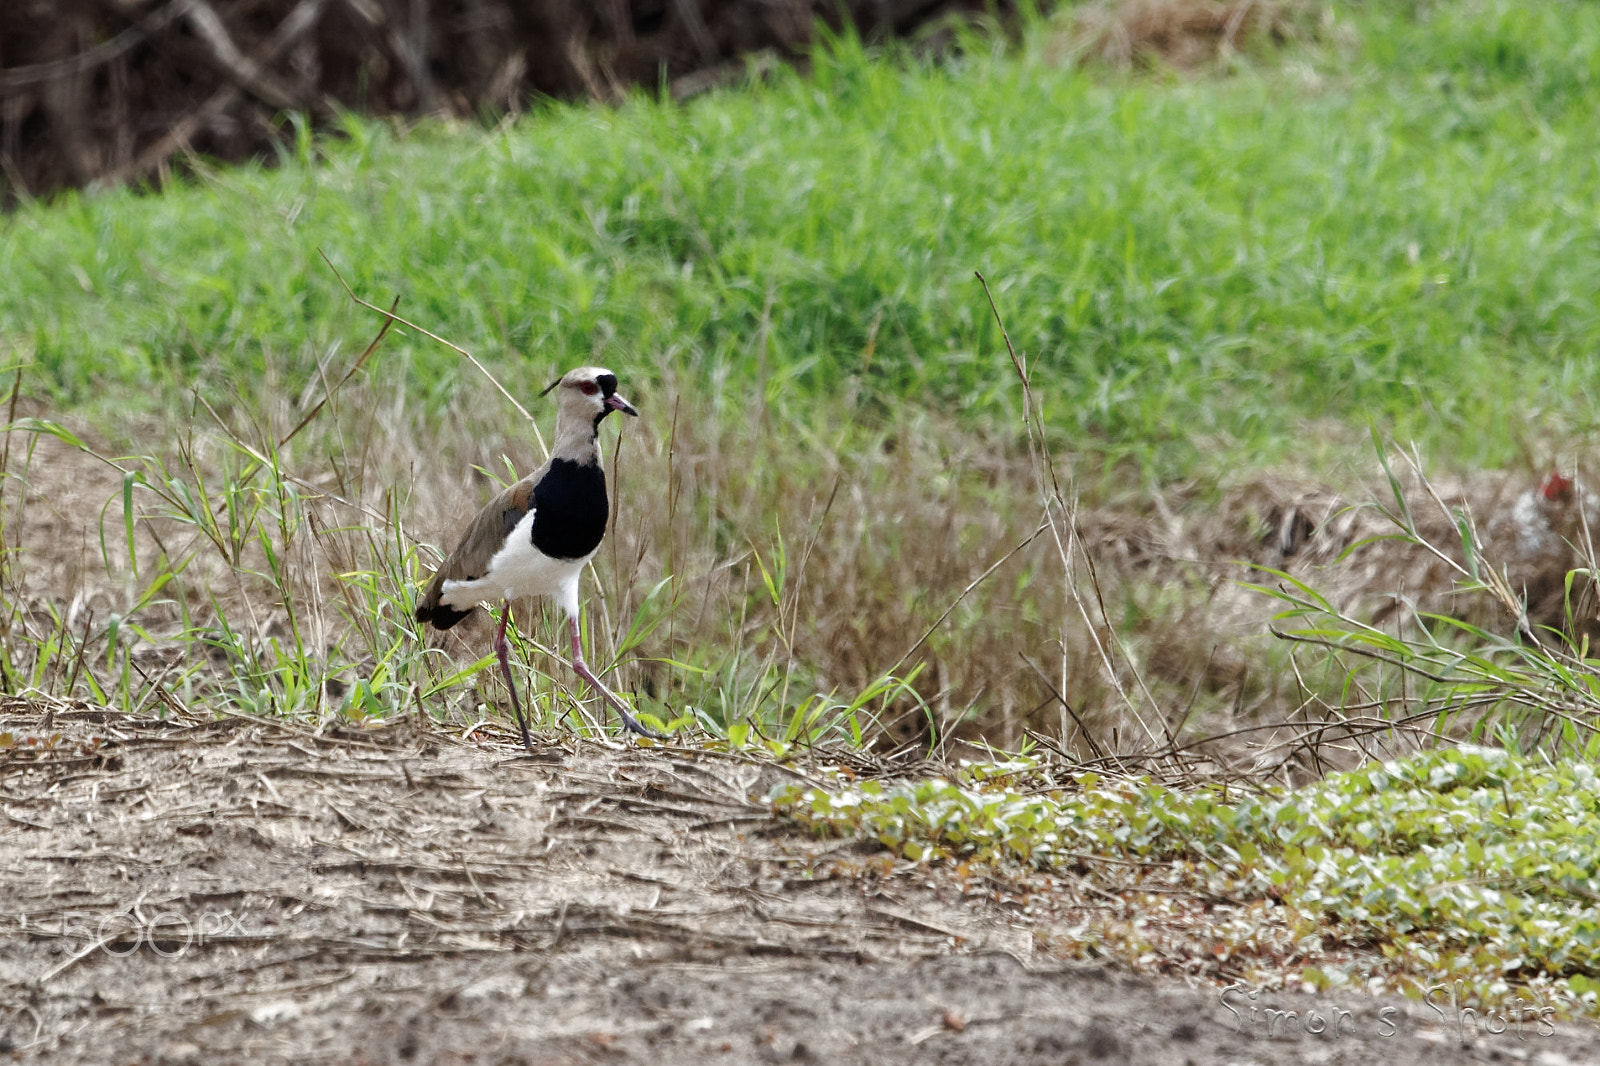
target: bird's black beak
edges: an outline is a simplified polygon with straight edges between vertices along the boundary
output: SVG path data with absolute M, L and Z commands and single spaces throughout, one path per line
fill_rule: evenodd
M 639 413 L 635 408 L 618 394 L 614 393 L 605 398 L 604 404 L 607 408 L 619 411 L 634 417 L 638 417 Z

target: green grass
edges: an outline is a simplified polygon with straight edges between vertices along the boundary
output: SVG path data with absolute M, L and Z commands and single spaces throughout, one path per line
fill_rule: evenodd
M 1237 62 L 1231 76 L 1125 76 L 1049 63 L 1051 26 L 1035 25 L 1013 51 L 973 37 L 961 57 L 934 66 L 836 41 L 806 78 L 790 72 L 678 106 L 637 96 L 620 108 L 550 104 L 497 131 L 427 123 L 400 137 L 387 125 L 350 118 L 343 138 L 302 136 L 277 167 L 229 169 L 159 194 L 69 195 L 0 220 L 0 344 L 37 365 L 29 383 L 98 418 L 159 405 L 161 391 L 194 385 L 223 399 L 266 378 L 299 388 L 328 346 L 366 333 L 315 252 L 320 247 L 373 299 L 401 293 L 405 313 L 483 354 L 525 396 L 558 368 L 600 356 L 641 378 L 672 369 L 731 408 L 761 396 L 781 406 L 844 396 L 867 421 L 891 419 L 906 402 L 955 411 L 962 420 L 1011 421 L 1016 401 L 973 270 L 990 277 L 1017 343 L 1034 356 L 1049 423 L 1072 448 L 1111 460 L 1135 458 L 1152 481 L 1321 449 L 1300 438 L 1315 420 L 1379 425 L 1435 445 L 1455 464 L 1504 464 L 1528 443 L 1595 431 L 1600 275 L 1600 9 L 1588 3 L 1477 0 L 1451 5 L 1337 5 L 1317 38 L 1282 55 Z M 445 350 L 407 339 L 375 373 L 398 374 L 440 411 L 467 370 Z

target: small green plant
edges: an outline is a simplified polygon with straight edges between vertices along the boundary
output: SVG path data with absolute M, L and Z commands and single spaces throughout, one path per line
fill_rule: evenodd
M 1374 509 L 1388 521 L 1388 531 L 1349 545 L 1340 560 L 1383 540 L 1403 551 L 1397 558 L 1433 562 L 1451 581 L 1454 602 L 1466 617 L 1410 605 L 1382 627 L 1337 604 L 1305 578 L 1280 570 L 1257 568 L 1268 580 L 1245 586 L 1283 604 L 1272 631 L 1286 642 L 1324 655 L 1316 671 L 1329 683 L 1307 698 L 1336 722 L 1325 737 L 1344 741 L 1365 736 L 1394 752 L 1456 740 L 1497 744 L 1520 753 L 1543 751 L 1553 757 L 1592 759 L 1600 754 L 1600 661 L 1591 657 L 1581 603 L 1596 567 L 1585 543 L 1578 543 L 1580 567 L 1566 574 L 1562 591 L 1564 628 L 1533 622 L 1503 560 L 1491 556 L 1470 512 L 1448 506 L 1423 472 L 1419 457 L 1407 457 L 1416 490 L 1407 492 L 1393 470 L 1385 443 L 1374 434 L 1374 445 L 1391 487 L 1392 503 Z M 1416 498 L 1437 509 L 1453 543 L 1434 543 L 1414 512 Z
M 1441 750 L 1332 775 L 1311 787 L 1247 793 L 1215 786 L 1179 790 L 1152 781 L 1081 773 L 1046 793 L 1019 791 L 1039 767 L 1035 761 L 969 768 L 954 778 L 830 788 L 781 787 L 772 797 L 775 810 L 816 834 L 867 838 L 911 861 L 1078 871 L 1097 858 L 1160 871 L 1160 892 L 1176 886 L 1205 899 L 1276 901 L 1293 938 L 1329 936 L 1347 943 L 1379 946 L 1389 976 L 1420 986 L 1455 982 L 1497 1001 L 1511 984 L 1555 992 L 1580 1009 L 1595 1009 L 1590 976 L 1600 968 L 1600 780 L 1586 760 L 1555 761 L 1474 746 Z M 1309 966 L 1292 977 L 1323 986 L 1353 977 Z M 1240 949 L 1228 937 L 1253 935 L 1225 924 L 1216 927 L 1216 952 Z M 1139 884 L 1118 886 L 1137 897 Z

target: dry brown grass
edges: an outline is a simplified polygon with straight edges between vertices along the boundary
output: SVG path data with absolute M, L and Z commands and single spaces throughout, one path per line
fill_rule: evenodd
M 1117 67 L 1144 67 L 1159 63 L 1180 69 L 1193 69 L 1233 55 L 1260 41 L 1277 47 L 1303 33 L 1307 12 L 1316 6 L 1306 0 L 1102 0 L 1077 11 L 1058 46 L 1067 53 L 1086 56 Z
M 904 700 L 886 709 L 891 735 L 906 739 L 954 730 L 1011 745 L 1030 727 L 1056 733 L 1067 719 L 1030 659 L 1098 731 L 1118 728 L 1118 713 L 1087 634 L 1067 600 L 1030 491 L 1027 457 L 1008 444 L 920 412 L 864 435 L 833 411 L 806 415 L 775 408 L 716 412 L 691 389 L 670 381 L 634 396 L 647 413 L 609 451 L 618 486 L 614 532 L 602 550 L 588 611 L 612 641 L 634 616 L 646 592 L 669 574 L 674 610 L 637 655 L 705 665 L 742 648 L 736 682 L 752 687 L 791 668 L 790 702 L 814 691 L 860 692 L 891 667 L 902 676 L 921 666 L 917 687 L 933 718 Z M 482 471 L 528 470 L 541 459 L 532 435 L 507 432 L 504 401 L 471 393 L 442 424 L 432 424 L 356 386 L 315 434 L 284 449 L 283 468 L 331 496 L 316 502 L 322 532 L 295 540 L 289 571 L 321 644 L 347 626 L 334 576 L 361 565 L 370 529 L 396 500 L 404 538 L 441 548 L 494 488 Z M 45 638 L 54 607 L 68 630 L 103 648 L 107 619 L 127 610 L 139 591 L 122 534 L 122 472 L 48 437 L 18 435 L 32 447 L 14 470 L 28 494 L 10 496 L 11 596 L 28 606 L 34 637 Z M 186 568 L 182 605 L 202 627 L 222 615 L 257 642 L 284 636 L 284 606 L 270 579 L 236 572 L 217 552 L 202 551 Z M 1180 572 L 1139 515 L 1108 511 L 1085 513 L 1085 533 L 1093 550 L 1105 556 L 1112 598 Z M 161 517 L 140 493 L 134 549 L 146 578 L 156 556 L 186 557 L 197 545 L 194 530 Z M 691 679 L 657 660 L 624 663 L 620 684 L 672 703 L 684 701 Z M 180 449 L 168 426 L 124 426 L 122 447 L 89 437 L 96 452 L 146 451 L 177 470 Z M 216 482 L 238 467 L 238 453 L 214 426 L 186 445 L 204 476 Z M 297 420 L 291 403 L 271 396 L 256 413 L 265 431 L 234 427 L 243 438 L 277 436 Z M 447 638 L 444 649 L 464 664 L 484 654 L 483 623 Z M 177 601 L 147 606 L 139 618 L 157 639 L 180 624 Z M 761 581 L 761 565 L 774 569 L 786 555 L 788 578 L 775 604 Z M 240 562 L 244 571 L 265 570 L 257 546 L 247 544 Z M 550 617 L 534 616 L 524 632 L 549 641 Z M 775 715 L 781 693 L 770 692 L 764 710 Z M 763 693 L 741 689 L 738 700 L 750 704 Z M 813 440 L 812 448 L 786 449 L 788 440 Z
M 617 685 L 674 714 L 688 706 L 775 723 L 812 692 L 860 693 L 886 672 L 915 676 L 915 696 L 871 704 L 892 742 L 961 738 L 1014 746 L 1033 730 L 1086 755 L 1137 750 L 1306 712 L 1308 695 L 1266 627 L 1280 605 L 1237 584 L 1271 567 L 1309 581 L 1354 615 L 1405 622 L 1416 608 L 1507 626 L 1505 612 L 1483 596 L 1462 598 L 1448 563 L 1412 545 L 1366 540 L 1397 528 L 1369 504 L 1388 492 L 1379 473 L 1337 489 L 1308 478 L 1256 472 L 1216 486 L 1178 486 L 1144 498 L 1048 500 L 1023 441 L 911 408 L 870 424 L 847 395 L 824 407 L 734 401 L 684 380 L 647 381 L 618 368 L 645 417 L 604 435 L 617 488 L 614 532 L 602 549 L 587 604 L 601 663 L 636 617 L 660 617 L 660 625 L 617 666 Z M 296 602 L 314 656 L 337 646 L 346 666 L 320 707 L 333 714 L 346 684 L 371 672 L 383 653 L 369 605 L 403 616 L 412 594 L 396 573 L 380 601 L 355 601 L 338 578 L 419 545 L 441 547 L 494 490 L 490 479 L 532 469 L 542 452 L 489 383 L 469 384 L 444 420 L 428 418 L 392 388 L 355 379 L 279 457 L 311 519 L 282 545 L 283 587 L 268 577 L 259 543 L 245 542 L 236 563 L 201 549 L 166 596 L 134 616 L 149 633 L 132 651 L 153 672 L 179 664 L 170 639 L 185 614 L 200 628 L 225 620 L 258 648 L 287 638 L 285 602 Z M 8 598 L 26 608 L 16 621 L 37 642 L 60 629 L 79 662 L 103 662 L 111 623 L 136 601 L 159 555 L 186 559 L 199 542 L 193 528 L 164 517 L 145 492 L 135 493 L 137 581 L 123 535 L 121 470 L 50 438 L 15 430 L 4 510 Z M 242 467 L 241 446 L 265 453 L 303 418 L 312 397 L 270 393 L 223 415 L 226 432 L 202 409 L 190 427 L 123 425 L 121 445 L 91 444 L 95 451 L 152 453 L 170 470 L 219 485 Z M 1450 507 L 1471 510 L 1491 558 L 1505 554 L 1503 512 L 1532 475 L 1484 474 L 1434 488 L 1415 478 L 1405 487 L 1419 535 L 1459 548 Z M 487 673 L 446 693 L 447 715 L 468 723 L 501 698 Z M 450 633 L 441 649 L 458 668 L 486 654 L 483 619 Z M 553 645 L 554 616 L 519 611 L 525 635 Z M 1509 573 L 1512 586 L 1551 588 L 1551 574 Z M 417 581 L 436 557 L 424 546 L 407 565 Z M 1070 545 L 1043 534 L 1048 502 Z M 761 569 L 787 571 L 774 601 Z M 533 655 L 529 664 L 562 678 L 560 663 Z M 1579 560 L 1571 551 L 1552 563 L 1562 573 Z M 645 594 L 665 580 L 664 591 L 647 610 Z M 1547 594 L 1533 621 L 1551 621 Z M 435 661 L 435 681 L 452 667 Z

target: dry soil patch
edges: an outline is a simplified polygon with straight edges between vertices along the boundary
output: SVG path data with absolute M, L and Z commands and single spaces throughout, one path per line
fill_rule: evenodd
M 55 1062 L 510 1063 L 612 1062 L 1149 1063 L 1600 1061 L 1593 1031 L 1575 1022 L 1461 1042 L 1429 1009 L 1401 1000 L 1263 995 L 1259 1005 L 1299 1013 L 1292 1024 L 1224 1009 L 1215 990 L 1153 983 L 1108 965 L 1058 964 L 1035 953 L 1041 930 L 986 896 L 965 895 L 940 873 L 894 866 L 855 845 L 807 840 L 772 818 L 760 797 L 789 771 L 720 754 L 552 742 L 530 755 L 498 742 L 477 744 L 410 727 L 323 734 L 243 718 L 179 726 L 89 710 L 41 717 L 40 708 L 13 700 L 0 716 L 16 744 L 0 753 L 0 888 L 9 902 L 0 918 L 0 1045 L 15 1059 Z M 1335 1018 L 1334 1005 L 1350 1012 L 1335 1034 L 1305 1032 Z

